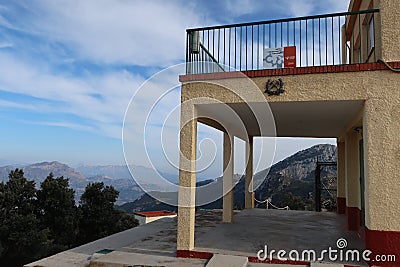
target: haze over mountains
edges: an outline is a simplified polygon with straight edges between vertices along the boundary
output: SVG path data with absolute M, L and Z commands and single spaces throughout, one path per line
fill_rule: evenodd
M 129 213 L 133 210 L 148 210 L 173 209 L 154 199 L 145 194 L 132 177 L 127 166 L 117 165 L 95 166 L 81 166 L 74 168 L 62 163 L 55 161 L 38 163 L 24 166 L 17 165 L 0 167 L 0 180 L 7 181 L 9 172 L 17 168 L 23 168 L 26 178 L 34 180 L 37 187 L 51 172 L 57 177 L 62 176 L 70 178 L 70 185 L 76 192 L 76 200 L 78 201 L 87 184 L 93 182 L 102 182 L 106 185 L 113 185 L 120 193 L 117 204 L 121 205 L 125 203 L 124 207 Z M 260 184 L 255 193 L 256 199 L 263 201 L 266 197 L 271 197 L 274 203 L 281 204 L 285 192 L 289 192 L 306 199 L 313 190 L 314 182 L 315 163 L 318 157 L 320 161 L 336 161 L 336 147 L 332 145 L 317 145 L 299 152 L 273 165 L 270 169 L 266 169 L 255 174 L 255 184 Z M 151 186 L 157 194 L 164 198 L 176 199 L 176 193 L 163 193 L 157 191 L 166 191 L 157 183 L 158 177 L 154 170 L 141 166 L 130 166 L 141 185 L 146 184 Z M 205 187 L 198 192 L 198 198 L 222 191 L 222 178 L 214 178 L 197 183 L 200 187 L 212 183 L 212 187 Z M 235 208 L 242 208 L 244 204 L 244 178 L 236 175 L 234 180 L 238 181 L 235 187 Z M 322 174 L 326 177 L 330 177 L 331 181 L 325 181 L 329 186 L 336 183 L 336 168 L 326 168 Z M 178 180 L 177 176 L 172 174 L 162 174 L 175 184 Z M 210 208 L 219 208 L 222 203 L 220 199 L 206 206 Z
M 254 181 L 260 185 L 255 192 L 255 199 L 261 202 L 264 202 L 266 198 L 270 198 L 275 205 L 283 205 L 284 197 L 286 193 L 291 193 L 295 196 L 299 197 L 304 201 L 313 200 L 315 173 L 317 159 L 322 162 L 329 162 L 336 161 L 336 146 L 327 144 L 321 144 L 301 151 L 271 166 L 271 168 L 255 173 Z M 131 203 L 124 204 L 120 208 L 131 213 L 135 211 L 168 210 L 176 210 L 175 206 L 165 204 L 147 194 L 145 194 L 135 201 Z M 214 180 L 210 180 L 196 183 L 199 188 L 196 191 L 196 202 L 216 192 L 222 192 L 222 178 L 220 177 Z M 235 176 L 236 184 L 234 190 L 234 205 L 236 209 L 240 209 L 244 208 L 245 187 L 245 177 Z M 321 178 L 327 188 L 336 188 L 336 183 L 337 171 L 335 167 L 326 167 L 322 169 Z M 152 195 L 164 199 L 168 199 L 170 203 L 176 202 L 177 194 L 156 192 L 152 192 Z M 202 206 L 202 208 L 222 208 L 222 199 L 220 198 L 213 202 Z M 266 203 L 256 203 L 256 206 L 264 208 Z M 199 187 L 203 185 L 209 185 L 206 187 Z
M 3 181 L 7 181 L 9 172 L 17 168 L 23 168 L 26 178 L 35 181 L 37 187 L 52 171 L 55 177 L 63 176 L 69 178 L 70 187 L 74 189 L 76 194 L 75 199 L 78 201 L 86 186 L 92 182 L 102 182 L 106 185 L 113 185 L 120 193 L 117 204 L 122 204 L 136 199 L 144 193 L 139 186 L 138 186 L 132 178 L 126 166 L 83 166 L 76 169 L 56 161 L 52 162 L 45 162 L 22 166 L 9 166 L 0 167 L 0 179 Z M 152 170 L 144 167 L 139 167 L 140 172 L 144 172 L 147 170 L 149 174 Z

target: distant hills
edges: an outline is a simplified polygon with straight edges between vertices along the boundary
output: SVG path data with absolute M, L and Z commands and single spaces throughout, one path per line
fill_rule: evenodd
M 0 167 L 0 181 L 7 181 L 9 172 L 17 168 L 23 168 L 26 178 L 35 181 L 37 186 L 52 172 L 57 177 L 62 176 L 69 178 L 70 186 L 75 190 L 76 194 L 75 198 L 78 201 L 87 184 L 91 182 L 102 182 L 106 185 L 113 185 L 120 193 L 117 204 L 133 201 L 143 194 L 142 190 L 132 178 L 127 167 L 125 166 L 114 165 L 106 166 L 81 166 L 76 169 L 59 162 L 56 161 L 52 162 L 44 162 L 21 166 L 8 166 Z M 142 181 L 144 185 L 145 183 L 150 184 L 155 181 L 154 172 L 152 169 L 139 166 L 133 166 L 141 176 L 139 177 L 149 177 L 149 180 Z
M 95 166 L 81 166 L 74 168 L 62 163 L 56 161 L 52 162 L 44 162 L 22 166 L 18 165 L 0 167 L 0 181 L 7 181 L 9 172 L 17 168 L 22 168 L 27 178 L 35 181 L 37 187 L 52 172 L 56 177 L 63 176 L 70 179 L 70 185 L 76 192 L 76 200 L 78 201 L 87 184 L 91 182 L 102 182 L 107 185 L 113 185 L 120 193 L 117 203 L 123 209 L 129 212 L 148 210 L 176 210 L 175 206 L 165 204 L 145 194 L 132 177 L 127 166 L 117 165 Z M 321 161 L 336 161 L 336 147 L 332 145 L 317 145 L 299 152 L 274 165 L 269 169 L 263 170 L 255 174 L 255 184 L 260 184 L 255 193 L 256 200 L 263 201 L 267 198 L 271 198 L 273 203 L 278 206 L 282 204 L 285 193 L 289 192 L 306 200 L 312 197 L 314 189 L 314 175 L 317 157 Z M 160 183 L 158 175 L 153 169 L 140 166 L 130 166 L 137 180 L 139 180 L 141 185 L 152 189 L 153 195 L 157 195 L 162 199 L 169 199 L 171 203 L 176 203 L 177 193 L 165 193 L 166 186 Z M 203 181 L 196 183 L 200 188 L 197 192 L 197 202 L 211 194 L 219 195 L 222 190 L 222 177 Z M 234 189 L 235 201 L 235 208 L 244 208 L 244 176 L 235 175 L 236 184 Z M 329 187 L 334 187 L 336 183 L 336 168 L 323 168 L 324 183 Z M 216 201 L 203 206 L 203 208 L 222 208 L 222 200 L 216 198 Z M 177 175 L 169 174 L 161 174 L 173 183 L 177 183 Z M 260 208 L 266 204 L 259 204 Z M 212 185 L 205 188 L 205 185 Z
M 79 172 L 76 169 L 72 168 L 65 164 L 55 161 L 53 162 L 45 162 L 37 163 L 25 166 L 6 166 L 0 168 L 0 177 L 4 180 L 8 180 L 8 175 L 10 171 L 16 168 L 23 168 L 25 175 L 28 179 L 34 180 L 36 184 L 40 184 L 40 182 L 44 180 L 52 171 L 55 176 L 62 176 L 70 178 L 70 185 L 73 187 L 85 186 L 88 180 Z
M 261 202 L 267 198 L 271 198 L 273 204 L 279 206 L 284 205 L 284 197 L 286 193 L 290 193 L 301 198 L 304 202 L 313 198 L 314 190 L 315 169 L 317 160 L 326 162 L 331 161 L 336 161 L 336 146 L 326 144 L 322 145 L 317 145 L 299 152 L 275 164 L 268 169 L 263 170 L 255 174 L 255 184 L 260 185 L 255 192 L 255 198 Z M 139 211 L 164 210 L 176 210 L 176 207 L 172 205 L 167 205 L 145 194 L 133 202 L 125 204 L 119 207 L 129 212 Z M 234 178 L 238 181 L 234 189 L 234 204 L 236 209 L 240 209 L 244 208 L 245 184 L 245 176 Z M 324 183 L 328 188 L 332 188 L 336 187 L 336 168 L 332 167 L 324 167 L 321 176 Z M 201 197 L 214 191 L 222 192 L 222 177 L 216 179 L 198 183 L 198 185 L 212 183 L 214 187 L 202 191 L 202 189 L 197 190 L 197 198 Z M 217 200 L 201 207 L 203 208 L 222 208 L 222 199 Z M 176 194 L 167 196 L 159 192 L 160 197 L 164 197 L 176 198 Z M 255 203 L 260 207 L 265 207 L 265 203 Z

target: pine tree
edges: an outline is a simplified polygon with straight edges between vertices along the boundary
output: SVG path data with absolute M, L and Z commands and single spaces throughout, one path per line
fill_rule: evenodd
M 39 220 L 37 216 L 37 204 L 35 184 L 33 181 L 29 181 L 24 177 L 24 173 L 22 169 L 15 169 L 15 171 L 10 171 L 8 183 L 1 183 L 0 188 L 0 205 L 1 209 L 0 216 L 0 241 L 2 253 L 0 263 L 4 263 L 8 265 L 13 264 L 22 264 L 40 258 L 46 254 L 49 243 L 47 240 L 47 230 L 41 228 Z
M 75 245 L 78 232 L 78 224 L 79 220 L 78 213 L 78 209 L 75 204 L 74 195 L 75 193 L 73 189 L 69 188 L 69 179 L 62 177 L 54 178 L 54 176 L 51 172 L 41 184 L 41 188 L 37 191 L 37 196 L 41 225 L 49 230 L 49 239 L 52 240 L 54 251 L 64 250 Z

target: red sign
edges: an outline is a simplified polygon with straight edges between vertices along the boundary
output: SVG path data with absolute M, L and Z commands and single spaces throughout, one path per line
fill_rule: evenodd
M 284 47 L 284 68 L 292 68 L 296 67 L 296 46 L 287 46 L 289 47 Z

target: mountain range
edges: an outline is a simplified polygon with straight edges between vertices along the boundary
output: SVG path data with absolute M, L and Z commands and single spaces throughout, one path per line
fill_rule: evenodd
M 255 192 L 256 207 L 265 207 L 265 201 L 268 197 L 274 205 L 279 206 L 284 205 L 286 193 L 290 193 L 305 202 L 313 201 L 316 164 L 317 160 L 321 162 L 332 162 L 336 161 L 336 146 L 325 144 L 321 144 L 301 151 L 273 165 L 269 168 L 261 171 L 254 175 L 255 184 L 259 184 Z M 152 197 L 155 196 L 159 199 L 168 199 L 169 203 L 176 203 L 177 199 L 177 193 L 171 193 L 151 192 L 151 197 L 149 194 L 145 194 L 133 202 L 125 204 L 119 207 L 131 213 L 137 211 L 166 210 L 171 210 L 175 211 L 177 209 L 175 205 L 168 205 Z M 211 194 L 221 194 L 222 190 L 222 177 L 213 180 L 209 180 L 197 183 L 196 198 L 198 204 L 202 198 L 207 197 Z M 236 183 L 234 189 L 234 205 L 236 209 L 240 209 L 244 208 L 245 191 L 245 176 L 235 176 Z M 336 186 L 337 171 L 335 167 L 323 167 L 321 174 L 322 182 L 327 188 L 334 189 Z M 215 208 L 219 209 L 222 208 L 222 198 L 216 200 L 200 207 L 208 209 Z M 330 196 L 324 191 L 322 197 L 335 199 L 335 196 Z M 206 187 L 200 187 L 203 185 L 213 185 Z
M 23 166 L 17 165 L 0 167 L 0 180 L 4 182 L 8 180 L 8 174 L 16 168 L 23 168 L 26 178 L 35 182 L 37 187 L 39 187 L 41 182 L 52 172 L 56 178 L 61 176 L 69 178 L 70 187 L 75 190 L 75 198 L 77 202 L 89 183 L 98 182 L 102 182 L 106 185 L 113 185 L 120 193 L 116 204 L 122 204 L 131 201 L 133 201 L 143 194 L 142 190 L 132 178 L 127 167 L 125 166 L 112 165 L 108 166 L 82 166 L 76 169 L 59 162 L 55 161 L 53 162 L 42 162 Z M 152 169 L 139 166 L 138 167 L 134 166 L 135 170 L 138 169 L 143 175 L 143 177 L 150 177 L 154 171 Z M 150 180 L 145 182 L 151 182 L 155 179 L 148 179 Z M 146 176 L 146 170 L 148 175 Z
M 62 163 L 55 161 L 53 162 L 44 162 L 21 166 L 17 164 L 0 167 L 0 181 L 7 181 L 9 172 L 17 168 L 23 168 L 26 178 L 35 181 L 37 187 L 52 172 L 55 177 L 63 176 L 69 178 L 70 185 L 76 192 L 75 200 L 78 201 L 87 184 L 94 182 L 102 182 L 106 185 L 113 185 L 120 193 L 117 204 L 129 212 L 144 210 L 158 210 L 163 209 L 176 210 L 177 192 L 167 192 L 165 185 L 160 184 L 158 175 L 153 169 L 140 166 L 129 166 L 117 165 L 95 166 L 81 166 L 74 168 Z M 270 167 L 255 174 L 255 184 L 260 184 L 254 194 L 257 201 L 263 202 L 267 198 L 271 198 L 273 203 L 277 205 L 282 204 L 285 193 L 290 192 L 306 201 L 312 194 L 314 189 L 315 161 L 336 161 L 336 147 L 332 145 L 317 145 L 308 149 L 301 151 Z M 222 177 L 202 181 L 197 183 L 197 201 L 202 203 L 203 200 L 211 195 L 219 196 L 222 191 Z M 236 183 L 234 189 L 235 207 L 239 209 L 244 207 L 244 176 L 235 175 L 234 179 Z M 324 183 L 329 187 L 333 187 L 336 183 L 336 168 L 324 168 L 322 174 Z M 143 186 L 153 189 L 151 195 L 156 196 L 160 199 L 167 199 L 173 205 L 167 205 L 144 193 Z M 215 201 L 202 206 L 206 208 L 222 208 L 222 200 L 216 197 Z M 178 183 L 176 175 L 169 174 L 161 174 L 174 184 Z M 129 168 L 135 176 L 135 180 L 133 180 Z M 136 182 L 140 182 L 141 188 Z M 266 204 L 258 204 L 261 206 Z

